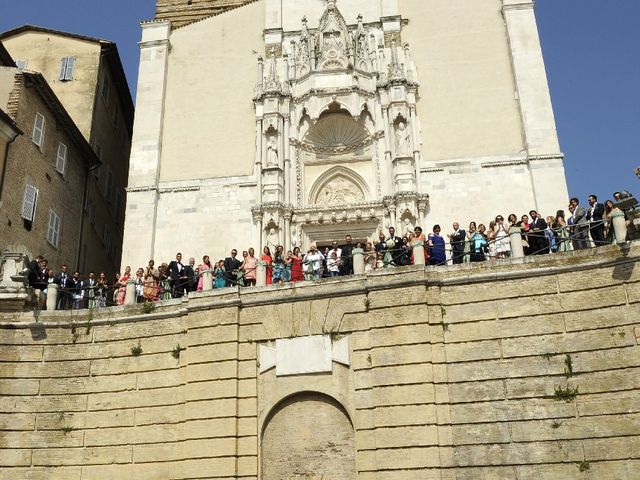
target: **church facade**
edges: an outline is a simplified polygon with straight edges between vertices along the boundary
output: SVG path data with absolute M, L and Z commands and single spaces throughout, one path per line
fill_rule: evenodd
M 567 205 L 567 189 L 532 0 L 485 0 L 478 2 L 451 2 L 447 0 L 296 0 L 158 2 L 156 19 L 142 24 L 141 61 L 130 170 L 123 256 L 123 264 L 144 265 L 149 258 L 170 259 L 180 250 L 184 255 L 222 257 L 232 248 L 292 247 L 327 243 L 349 234 L 358 241 L 373 239 L 392 225 L 402 234 L 419 225 L 428 230 L 440 223 L 446 233 L 453 221 L 486 223 L 498 214 L 523 213 L 535 209 L 548 216 Z

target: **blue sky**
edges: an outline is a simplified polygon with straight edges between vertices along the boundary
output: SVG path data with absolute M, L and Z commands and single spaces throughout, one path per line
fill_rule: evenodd
M 640 184 L 632 170 L 640 164 L 640 57 L 637 50 L 640 45 L 640 0 L 537 0 L 536 10 L 561 146 L 565 156 L 565 165 L 570 194 L 579 197 L 584 204 L 589 193 L 595 193 L 603 200 L 611 197 L 612 192 L 621 188 L 640 193 Z M 2 10 L 0 25 L 2 31 L 27 23 L 108 39 L 117 42 L 133 93 L 135 88 L 139 50 L 137 44 L 140 38 L 139 21 L 153 18 L 155 0 L 21 0 Z

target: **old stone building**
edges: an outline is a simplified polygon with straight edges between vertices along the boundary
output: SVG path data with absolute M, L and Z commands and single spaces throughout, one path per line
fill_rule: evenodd
M 86 185 L 87 192 L 84 209 L 78 218 L 82 219 L 83 237 L 77 268 L 84 272 L 89 269 L 100 270 L 110 273 L 119 270 L 124 222 L 125 199 L 133 119 L 133 104 L 116 45 L 111 41 L 28 25 L 0 34 L 0 38 L 21 69 L 40 72 L 73 120 L 100 160 L 101 165 L 92 170 Z
M 0 250 L 26 254 L 33 258 L 38 254 L 45 256 L 56 271 L 63 262 L 74 268 L 80 260 L 80 245 L 88 242 L 83 232 L 82 218 L 86 184 L 91 169 L 100 166 L 99 161 L 92 149 L 45 79 L 41 74 L 16 68 L 12 60 L 0 65 L 0 104 L 2 123 L 16 133 L 4 141 L 0 177 Z M 97 249 L 95 257 L 106 256 L 104 249 Z
M 123 261 L 139 266 L 152 257 L 169 259 L 179 250 L 194 255 L 206 253 L 218 258 L 232 248 L 282 243 L 285 247 L 341 239 L 347 232 L 359 240 L 377 238 L 377 231 L 394 225 L 401 234 L 416 225 L 486 222 L 506 208 L 519 212 L 535 208 L 548 215 L 567 204 L 567 189 L 532 0 L 486 0 L 475 2 L 453 2 L 446 0 L 352 0 L 176 1 L 158 0 L 156 19 L 142 24 L 141 58 L 136 119 L 131 159 Z

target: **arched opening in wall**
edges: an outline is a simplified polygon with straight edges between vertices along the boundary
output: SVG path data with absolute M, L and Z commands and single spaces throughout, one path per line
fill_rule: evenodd
M 285 399 L 275 406 L 266 419 L 263 428 L 261 447 L 261 460 L 262 480 L 278 480 L 294 478 L 321 478 L 327 480 L 350 480 L 356 478 L 355 454 L 355 433 L 349 417 L 343 406 L 330 396 L 316 392 L 301 392 Z

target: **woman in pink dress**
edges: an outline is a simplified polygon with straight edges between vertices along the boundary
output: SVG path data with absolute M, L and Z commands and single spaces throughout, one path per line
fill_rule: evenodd
M 131 266 L 126 266 L 124 274 L 120 276 L 116 285 L 118 289 L 117 300 L 117 305 L 123 305 L 125 301 L 126 289 L 127 282 L 131 279 Z
M 302 281 L 304 278 L 302 264 L 303 259 L 301 255 L 300 249 L 299 247 L 295 247 L 292 254 L 291 259 L 291 282 Z
M 248 249 L 248 254 L 245 258 L 243 263 L 241 269 L 244 273 L 245 286 L 256 286 L 256 272 L 257 268 L 258 260 L 255 256 L 255 251 L 252 247 Z
M 207 270 L 213 270 L 213 266 L 211 264 L 209 255 L 205 255 L 202 260 L 202 264 L 199 265 L 198 270 L 199 274 L 198 279 L 197 291 L 203 291 L 203 272 Z
M 263 250 L 263 254 L 260 261 L 266 262 L 267 266 L 266 267 L 266 284 L 271 286 L 272 282 L 272 269 L 273 259 L 271 255 L 269 247 L 265 246 Z

